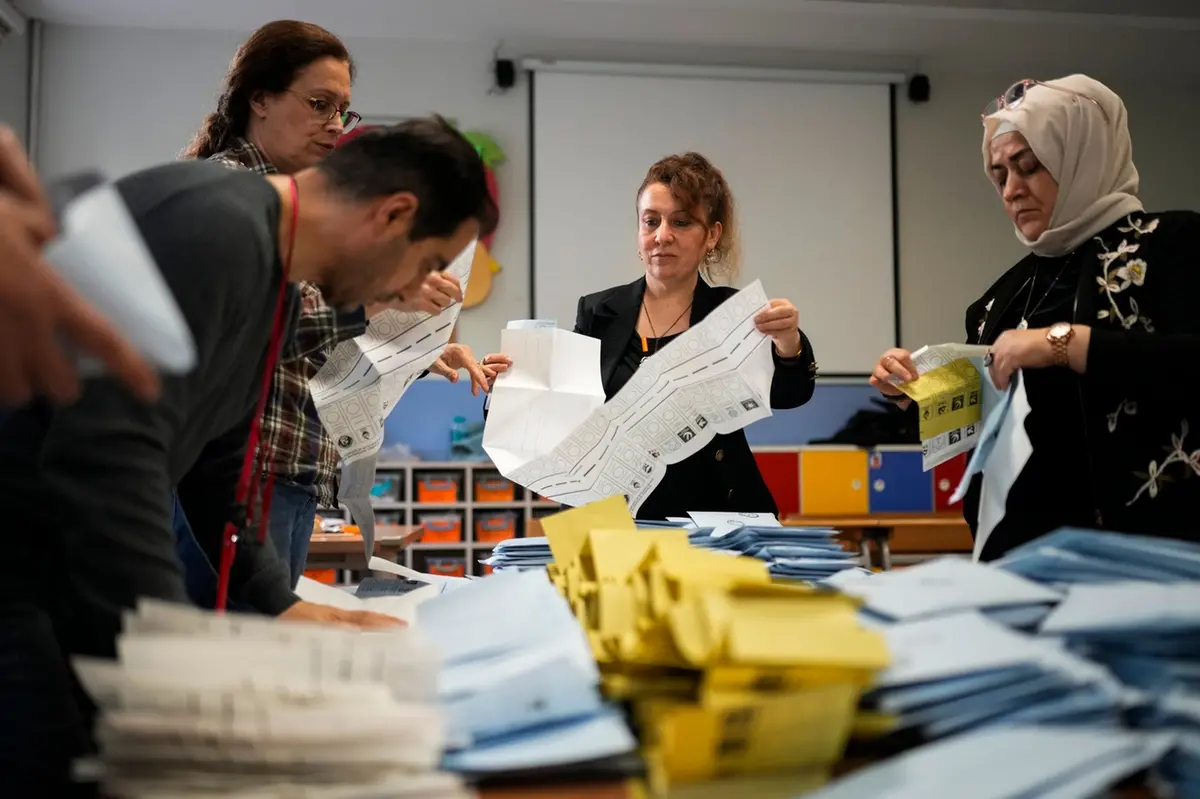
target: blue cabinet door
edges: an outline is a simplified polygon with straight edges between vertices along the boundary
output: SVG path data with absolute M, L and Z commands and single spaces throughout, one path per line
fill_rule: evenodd
M 919 448 L 909 449 L 880 449 L 871 451 L 869 459 L 870 512 L 875 513 L 928 513 L 934 510 L 933 472 L 925 472 L 922 467 L 922 456 Z

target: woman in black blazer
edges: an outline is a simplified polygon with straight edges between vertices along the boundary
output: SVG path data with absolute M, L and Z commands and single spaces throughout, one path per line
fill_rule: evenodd
M 643 361 L 704 317 L 737 291 L 727 285 L 714 285 L 719 280 L 732 282 L 737 273 L 737 243 L 732 195 L 720 171 L 698 153 L 664 157 L 651 167 L 638 193 L 638 253 L 645 266 L 645 275 L 633 283 L 581 297 L 574 331 L 601 340 L 601 370 L 606 399 L 611 399 L 629 380 Z M 777 507 L 757 467 L 743 431 L 718 436 L 696 454 L 668 468 L 662 482 L 640 507 L 637 516 L 648 521 L 685 516 L 690 511 L 715 511 L 777 513 Z M 791 301 L 775 299 L 755 319 L 759 330 L 772 338 L 775 369 L 770 398 L 772 409 L 798 408 L 812 397 L 817 367 L 809 341 L 798 327 L 798 313 Z

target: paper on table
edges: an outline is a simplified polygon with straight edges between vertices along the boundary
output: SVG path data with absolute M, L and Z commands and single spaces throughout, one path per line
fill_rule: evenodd
M 810 799 L 848 799 L 867 796 L 877 799 L 923 799 L 955 792 L 976 799 L 1012 799 L 1044 795 L 1043 791 L 1057 787 L 1069 777 L 1084 773 L 1140 750 L 1151 737 L 1143 733 L 1120 730 L 1046 726 L 989 728 L 923 746 L 856 772 L 806 796 Z
M 697 512 L 689 512 L 689 517 L 697 528 L 712 528 L 712 537 L 721 537 L 745 527 L 778 527 L 782 526 L 774 514 L 745 512 L 741 513 Z
M 360 598 L 344 590 L 318 582 L 302 576 L 295 590 L 298 597 L 303 601 L 330 606 L 345 610 L 364 610 L 392 616 L 410 625 L 416 624 L 419 605 L 439 592 L 437 588 L 429 586 L 414 590 L 401 595 Z
M 155 367 L 170 374 L 183 374 L 194 368 L 196 356 L 194 341 L 187 323 L 116 187 L 111 182 L 88 190 L 67 202 L 62 213 L 60 235 L 47 245 L 43 256 L 54 272 L 91 304 Z M 81 357 L 79 365 L 81 372 L 94 375 L 103 372 L 102 364 L 89 357 Z
M 1007 499 L 1012 487 L 1020 475 L 1033 452 L 1033 448 L 1025 427 L 1025 421 L 1031 411 L 1023 380 L 1018 372 L 1013 383 L 1011 402 L 1000 426 L 995 442 L 984 466 L 973 558 L 978 561 L 992 532 L 1005 515 Z
M 922 347 L 911 355 L 917 374 L 916 380 L 904 383 L 893 377 L 893 383 L 918 404 L 920 416 L 920 436 L 922 444 L 923 464 L 926 471 L 974 446 L 979 427 L 989 410 L 980 371 L 988 347 L 957 344 L 941 344 Z
M 368 559 L 373 554 L 375 537 L 374 513 L 369 497 L 375 474 L 375 459 L 382 444 L 385 420 L 409 386 L 429 368 L 449 343 L 462 303 L 454 303 L 434 317 L 424 312 L 384 311 L 372 317 L 366 334 L 338 345 L 308 386 L 325 432 L 336 444 L 343 466 L 338 500 L 350 510 L 354 523 L 359 525 Z M 473 241 L 444 271 L 457 278 L 465 295 L 476 248 Z
M 885 572 L 871 579 L 853 582 L 842 587 L 843 592 L 863 599 L 867 608 L 876 613 L 894 619 L 911 619 L 965 610 L 1056 603 L 1061 599 L 1061 594 L 1032 581 L 958 557 L 943 557 L 901 570 Z
M 514 471 L 543 453 L 551 451 L 581 424 L 591 413 L 604 404 L 605 396 L 600 373 L 600 340 L 556 328 L 513 329 L 502 330 L 500 350 L 513 359 L 512 367 L 498 377 L 490 395 L 490 403 L 482 443 L 484 450 L 502 473 Z
M 701 450 L 718 433 L 729 434 L 771 414 L 769 400 L 774 368 L 769 339 L 757 330 L 753 319 L 768 301 L 758 280 L 725 301 L 708 316 L 644 361 L 622 390 L 594 412 L 555 448 L 504 476 L 533 492 L 568 505 L 577 506 L 608 497 L 624 496 L 634 513 L 664 477 L 667 467 Z

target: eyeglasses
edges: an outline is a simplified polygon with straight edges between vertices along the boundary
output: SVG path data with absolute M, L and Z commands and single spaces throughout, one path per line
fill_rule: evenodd
M 362 119 L 361 115 L 353 111 L 345 110 L 326 100 L 299 93 L 292 90 L 285 90 L 289 93 L 306 102 L 311 108 L 315 116 L 325 124 L 340 116 L 343 132 L 350 132 Z
M 1015 83 L 1006 90 L 1004 94 L 991 101 L 983 110 L 981 117 L 985 122 L 987 118 L 1002 110 L 1013 110 L 1020 106 L 1031 87 L 1039 86 L 1063 92 L 1088 101 L 1095 104 L 1107 122 L 1109 118 L 1103 107 L 1097 100 L 1081 93 L 1062 87 L 1057 86 L 1032 79 L 1024 79 Z

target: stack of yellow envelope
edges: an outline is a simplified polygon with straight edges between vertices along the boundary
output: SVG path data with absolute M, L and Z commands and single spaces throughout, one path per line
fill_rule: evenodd
M 805 586 L 772 584 L 764 562 L 691 547 L 683 529 L 637 530 L 622 498 L 616 497 L 542 519 L 554 560 L 548 571 L 586 631 L 610 698 L 630 701 L 655 792 L 664 794 L 672 785 L 748 775 L 791 773 L 819 783 L 839 759 L 855 725 L 858 698 L 875 673 L 889 664 L 883 637 L 859 625 L 855 599 Z

